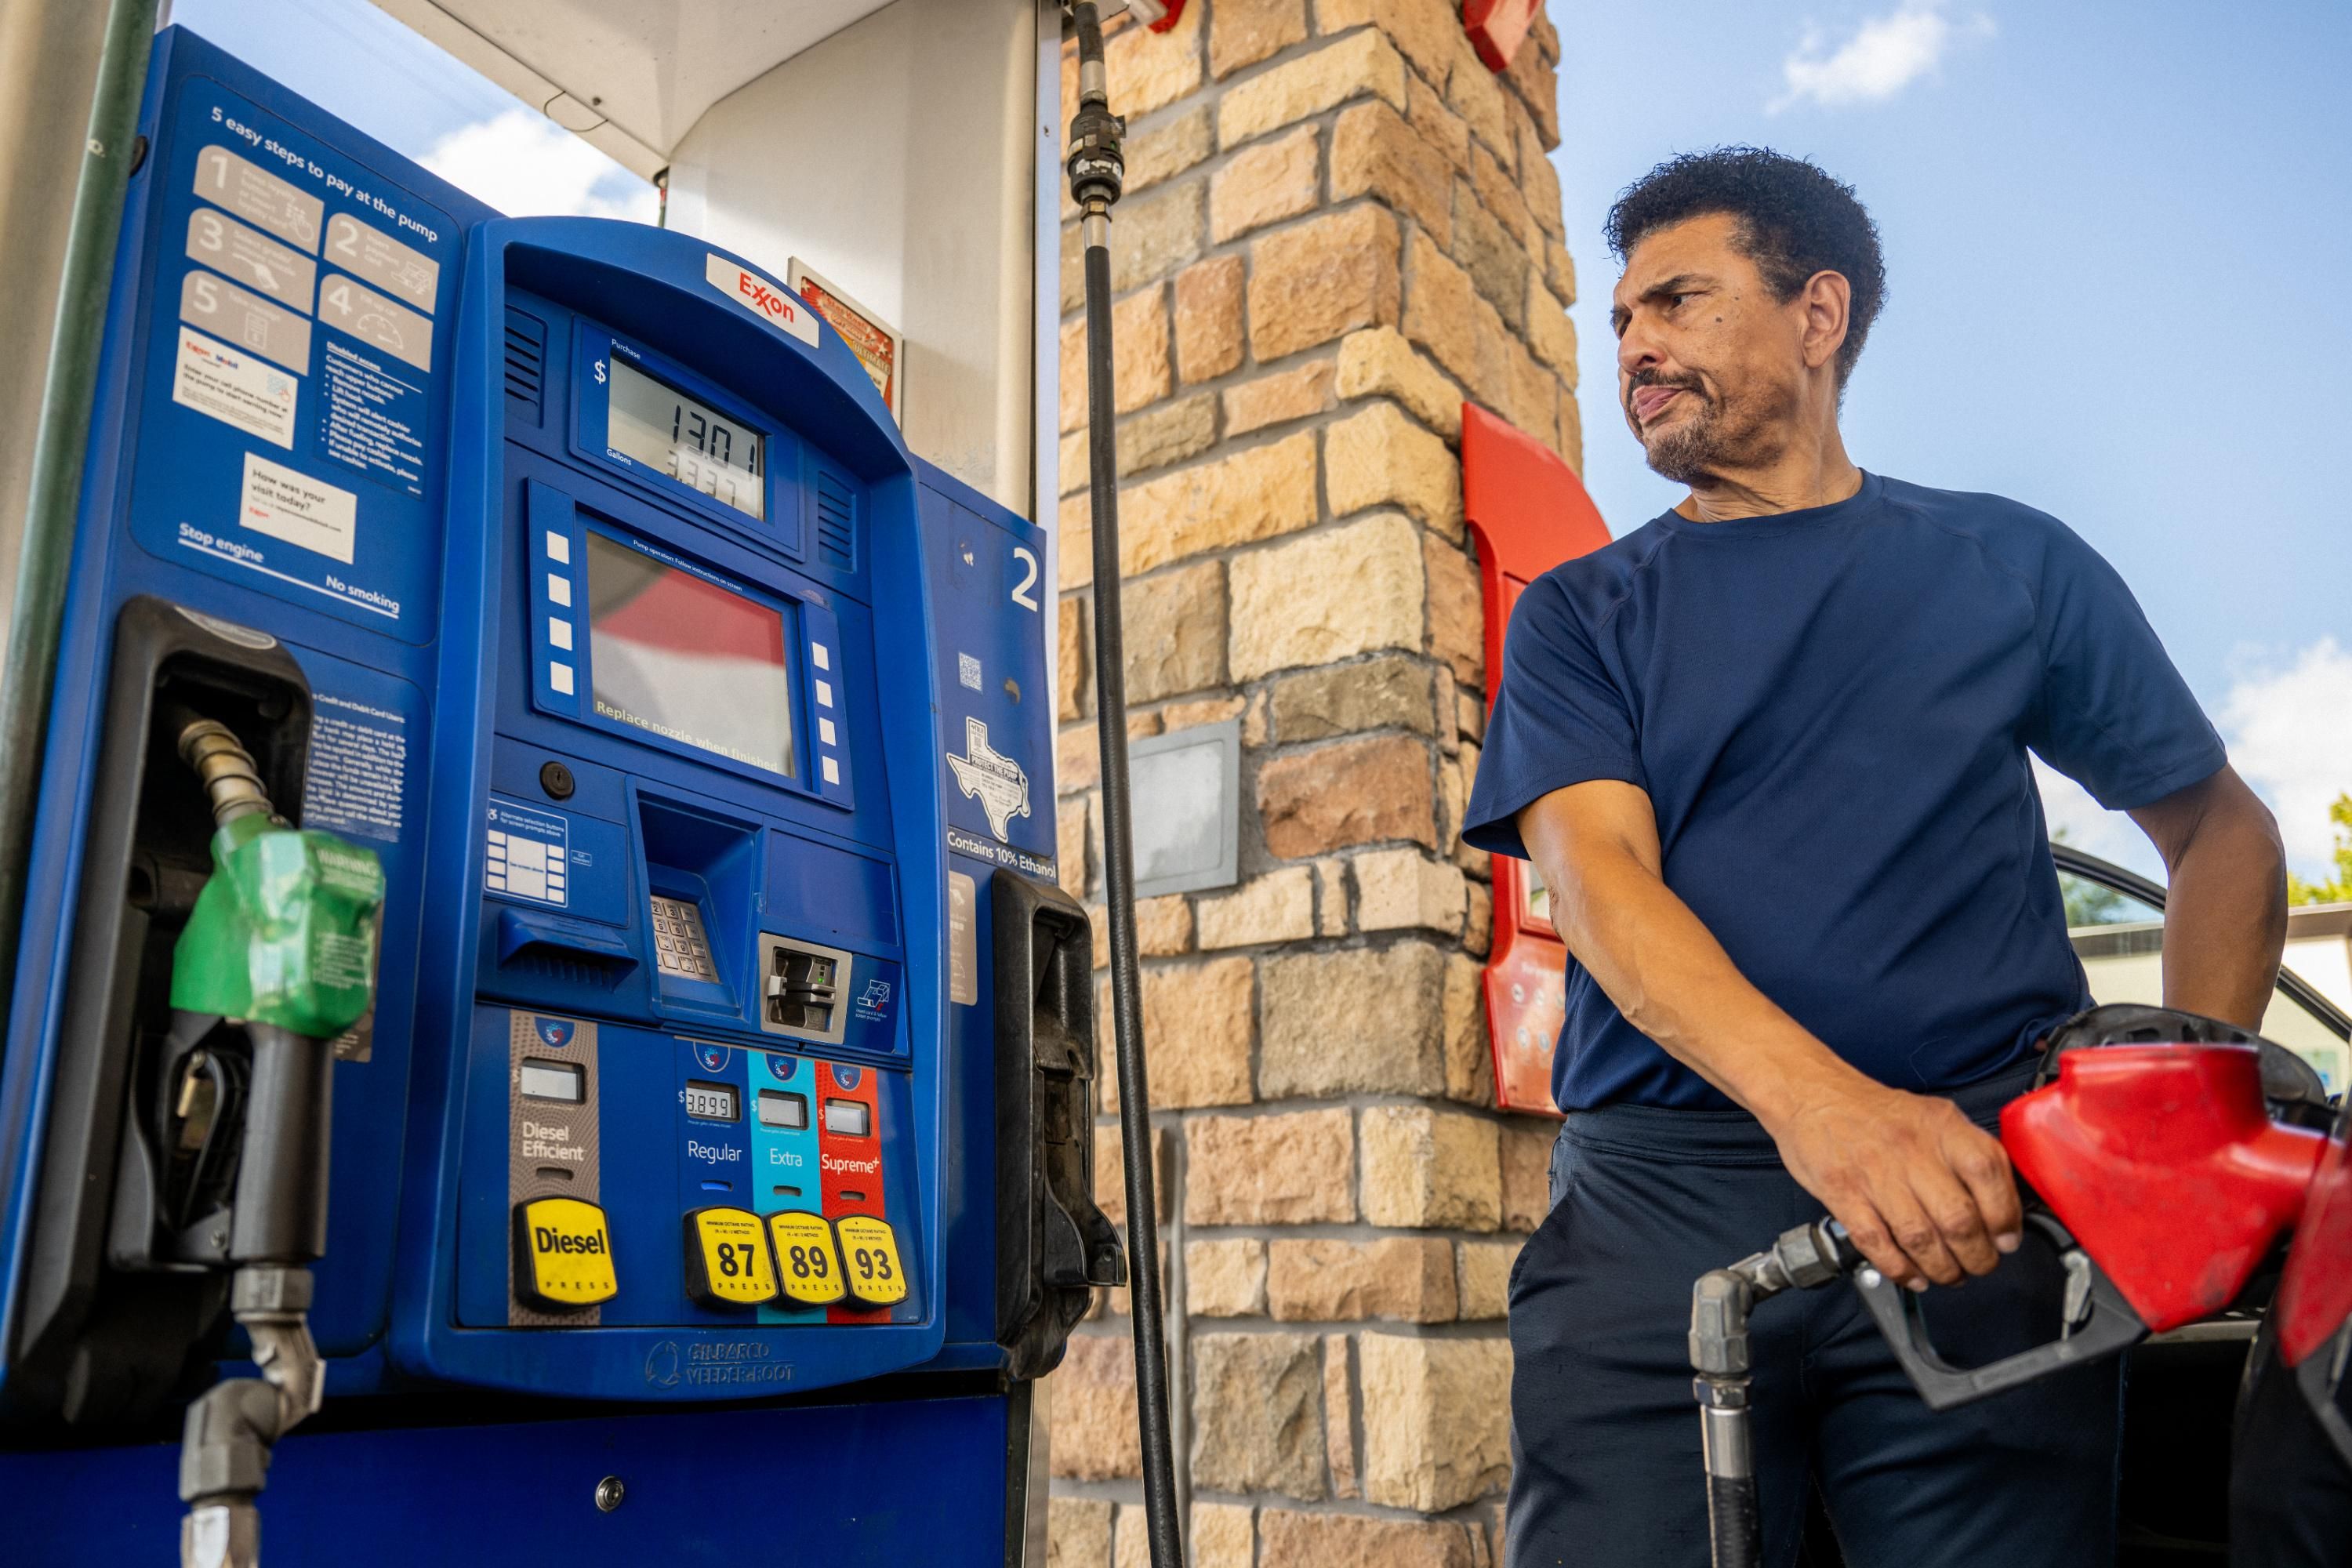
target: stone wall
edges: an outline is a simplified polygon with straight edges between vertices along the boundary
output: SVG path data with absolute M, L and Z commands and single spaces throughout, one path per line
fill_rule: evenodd
M 1498 1561 L 1507 1446 L 1505 1280 L 1522 1237 L 1539 1219 L 1550 1123 L 1496 1115 L 1477 982 L 1492 924 L 1487 861 L 1456 836 L 1483 726 L 1483 625 L 1454 450 L 1465 396 L 1580 462 L 1570 263 L 1555 174 L 1557 34 L 1543 21 L 1503 77 L 1476 60 L 1449 0 L 1192 0 L 1169 34 L 1118 26 L 1107 43 L 1113 108 L 1129 117 L 1129 185 L 1112 231 L 1122 557 L 1134 734 L 1239 719 L 1243 732 L 1241 883 L 1232 889 L 1148 900 L 1138 913 L 1190 1537 L 1197 1568 L 1333 1564 L 1468 1568 Z M 1131 1349 L 1118 1298 L 1102 1303 L 1048 1384 L 1054 1410 L 1052 1561 L 1065 1568 L 1144 1564 Z M 1063 248 L 1059 826 L 1066 883 L 1100 901 L 1080 268 L 1074 224 Z M 1119 1155 L 1107 1038 L 1097 1189 L 1119 1218 Z M 1075 61 L 1065 56 L 1064 104 L 1075 103 Z

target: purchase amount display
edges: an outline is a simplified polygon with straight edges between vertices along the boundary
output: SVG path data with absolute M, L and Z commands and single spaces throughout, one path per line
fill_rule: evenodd
M 586 535 L 592 694 L 596 715 L 788 777 L 794 775 L 791 684 L 782 614 L 591 530 Z
M 764 437 L 635 369 L 615 355 L 611 361 L 607 447 L 652 468 L 752 519 L 764 519 Z

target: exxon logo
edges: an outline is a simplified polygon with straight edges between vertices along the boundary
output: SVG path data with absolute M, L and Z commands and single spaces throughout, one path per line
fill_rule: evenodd
M 737 288 L 740 294 L 756 310 L 774 321 L 789 321 L 794 309 L 783 294 L 750 272 L 739 269 Z

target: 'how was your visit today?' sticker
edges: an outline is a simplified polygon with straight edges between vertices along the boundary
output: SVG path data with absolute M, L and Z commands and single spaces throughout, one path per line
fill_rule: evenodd
M 239 511 L 239 525 L 351 564 L 355 557 L 357 498 L 353 492 L 275 463 L 254 453 L 246 454 Z

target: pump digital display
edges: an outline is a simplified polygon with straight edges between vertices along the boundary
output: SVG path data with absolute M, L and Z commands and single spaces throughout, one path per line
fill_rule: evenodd
M 534 1099 L 576 1103 L 584 1100 L 584 1074 L 580 1065 L 526 1058 L 520 1064 L 518 1088 L 522 1095 Z
M 757 1113 L 761 1125 L 776 1129 L 795 1131 L 806 1129 L 808 1122 L 807 1102 L 804 1097 L 784 1091 L 762 1089 L 757 1094 Z
M 841 1136 L 866 1137 L 871 1130 L 868 1106 L 860 1101 L 828 1098 L 824 1104 L 824 1127 L 827 1131 Z
M 795 770 L 786 636 L 783 615 L 591 530 L 585 532 L 593 707 L 599 716 L 789 777 Z
M 611 357 L 607 441 L 609 448 L 645 464 L 752 519 L 764 519 L 765 437 L 635 369 L 617 355 Z
M 738 1091 L 734 1086 L 723 1083 L 688 1079 L 683 1091 L 686 1113 L 690 1117 L 705 1120 L 730 1121 L 740 1120 Z

